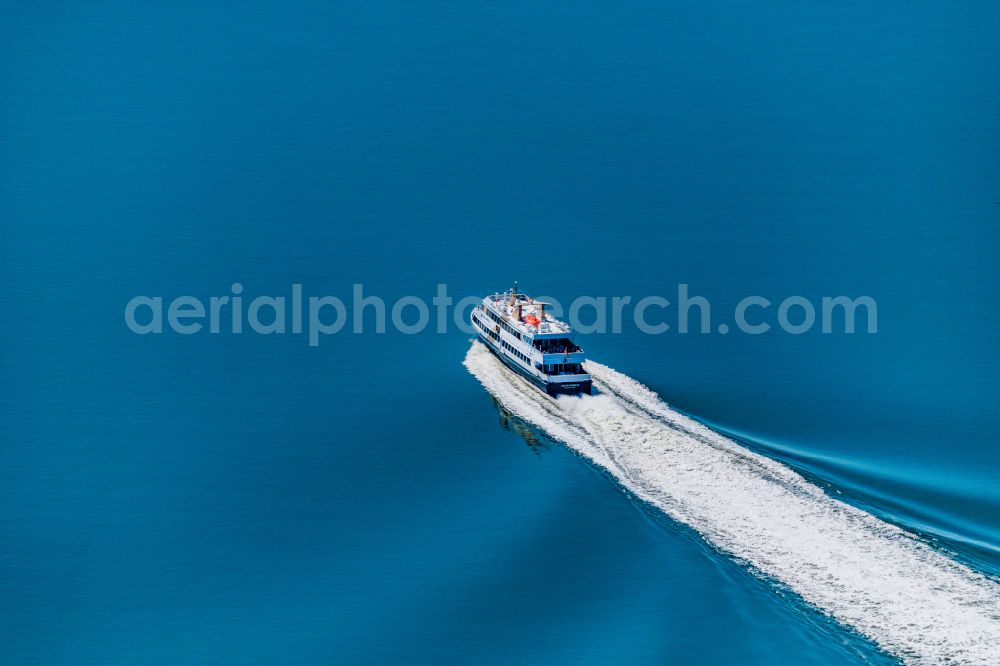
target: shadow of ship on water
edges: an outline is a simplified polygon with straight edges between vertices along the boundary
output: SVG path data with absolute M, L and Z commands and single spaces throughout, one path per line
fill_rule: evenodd
M 540 455 L 546 449 L 553 445 L 553 442 L 546 437 L 528 423 L 508 410 L 496 397 L 490 396 L 491 401 L 498 412 L 500 423 L 503 429 L 514 433 L 521 437 L 531 450 Z

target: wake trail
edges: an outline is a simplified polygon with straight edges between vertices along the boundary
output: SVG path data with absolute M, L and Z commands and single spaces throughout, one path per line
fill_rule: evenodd
M 465 367 L 508 409 L 611 472 L 622 485 L 675 520 L 691 527 L 716 548 L 748 566 L 755 573 L 790 588 L 808 603 L 875 642 L 886 651 L 912 663 L 1000 664 L 1000 584 L 939 552 L 910 533 L 832 497 L 787 466 L 751 451 L 696 421 L 671 409 L 651 390 L 627 376 L 597 362 L 587 361 L 587 367 L 602 395 L 551 399 L 511 372 L 477 341 L 466 354 Z

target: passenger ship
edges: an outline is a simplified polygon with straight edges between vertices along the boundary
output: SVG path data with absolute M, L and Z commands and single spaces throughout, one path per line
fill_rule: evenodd
M 573 342 L 575 334 L 568 324 L 557 320 L 545 311 L 546 304 L 518 292 L 516 282 L 513 289 L 487 297 L 472 312 L 471 321 L 480 339 L 506 364 L 548 395 L 554 396 L 562 394 L 591 394 L 593 378 L 583 369 L 584 351 Z

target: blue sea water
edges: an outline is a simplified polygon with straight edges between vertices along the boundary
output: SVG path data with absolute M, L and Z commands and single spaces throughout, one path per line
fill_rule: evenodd
M 641 334 L 627 319 L 623 333 L 586 336 L 588 355 L 646 384 L 676 408 L 801 472 L 833 495 L 920 535 L 982 573 L 1000 575 L 1000 353 L 998 349 L 1000 14 L 986 2 L 734 3 L 698 3 L 404 3 L 9 3 L 0 8 L 0 270 L 5 318 L 0 334 L 0 659 L 6 663 L 892 663 L 897 657 L 706 543 L 698 533 L 625 492 L 607 473 L 497 405 L 462 365 L 470 337 L 462 332 L 333 334 L 311 348 L 302 335 L 135 335 L 124 325 L 123 308 L 133 296 L 225 295 L 239 281 L 248 295 L 284 295 L 298 282 L 308 294 L 350 296 L 354 282 L 390 301 L 410 294 L 429 298 L 442 282 L 456 298 L 504 289 L 512 281 L 567 303 L 577 295 L 671 295 L 684 282 L 724 317 L 743 296 L 871 296 L 878 301 L 878 334 Z

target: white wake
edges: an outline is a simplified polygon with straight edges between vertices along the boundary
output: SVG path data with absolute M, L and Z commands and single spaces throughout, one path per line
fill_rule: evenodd
M 508 409 L 611 472 L 630 491 L 696 531 L 718 549 L 745 563 L 755 572 L 787 586 L 812 605 L 874 641 L 886 651 L 912 663 L 1000 664 L 1000 584 L 941 554 L 910 533 L 833 498 L 789 468 L 750 450 L 669 408 L 655 393 L 628 377 L 592 360 L 586 365 L 602 395 L 550 399 L 503 366 L 482 344 L 474 341 L 465 359 L 466 368 Z

